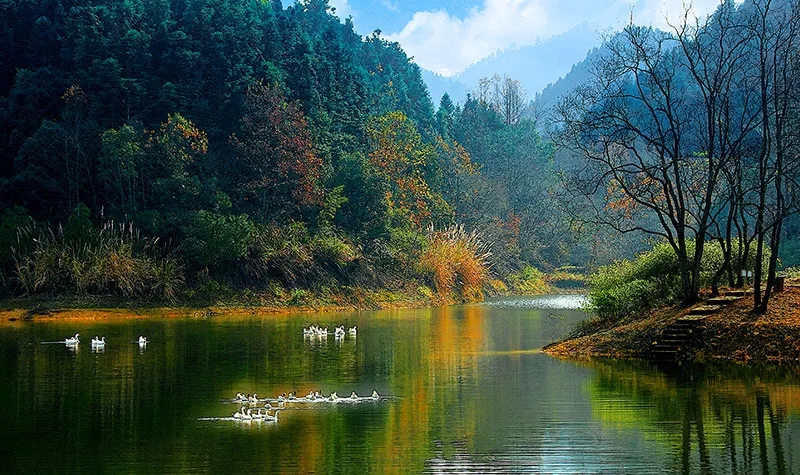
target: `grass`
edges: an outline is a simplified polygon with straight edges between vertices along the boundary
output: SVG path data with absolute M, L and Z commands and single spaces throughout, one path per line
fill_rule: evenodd
M 172 257 L 162 255 L 164 251 L 156 239 L 143 238 L 131 224 L 108 222 L 99 229 L 91 229 L 77 239 L 64 232 L 47 227 L 24 226 L 19 229 L 16 246 L 13 251 L 13 278 L 27 295 L 47 293 L 112 294 L 124 297 L 152 297 L 174 299 L 184 284 L 183 267 Z
M 436 302 L 441 303 L 446 303 L 452 300 L 454 293 L 459 293 L 465 301 L 478 301 L 483 299 L 483 287 L 488 281 L 491 254 L 480 233 L 476 231 L 468 232 L 460 225 L 456 225 L 439 232 L 430 227 L 427 234 L 428 246 L 421 254 L 420 265 L 423 272 L 428 274 L 432 279 L 436 293 Z

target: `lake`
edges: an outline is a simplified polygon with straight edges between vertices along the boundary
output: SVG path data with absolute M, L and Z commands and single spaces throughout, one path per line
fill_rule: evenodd
M 717 363 L 659 368 L 646 362 L 601 360 L 568 362 L 542 355 L 538 349 L 568 333 L 585 315 L 578 309 L 580 296 L 495 299 L 484 304 L 430 309 L 287 315 L 186 316 L 177 318 L 139 317 L 127 319 L 18 322 L 0 324 L 0 423 L 0 473 L 282 473 L 405 474 L 409 473 L 686 474 L 800 474 L 800 368 L 784 366 L 749 367 Z M 288 392 L 369 396 L 374 389 L 382 396 L 376 401 L 286 404 L 277 422 L 240 422 L 231 417 L 241 406 L 231 400 L 237 392 L 272 398 Z M 358 327 L 357 337 L 307 338 L 302 329 L 310 325 Z M 96 335 L 106 336 L 107 344 L 103 352 L 93 351 L 89 341 Z M 62 341 L 77 332 L 82 334 L 78 348 L 67 347 Z M 151 341 L 142 349 L 134 341 L 143 334 Z

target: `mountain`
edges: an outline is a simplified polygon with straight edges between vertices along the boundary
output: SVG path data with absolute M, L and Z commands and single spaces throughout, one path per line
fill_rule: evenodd
M 473 86 L 463 83 L 456 77 L 445 77 L 431 71 L 425 69 L 421 69 L 421 76 L 427 87 L 432 101 L 437 109 L 444 92 L 448 93 L 453 103 L 463 104 L 466 102 L 467 94 L 472 90 Z
M 602 53 L 605 49 L 601 46 L 590 50 L 585 58 L 579 62 L 573 65 L 569 72 L 555 81 L 549 84 L 539 93 L 534 96 L 531 107 L 531 112 L 535 117 L 539 118 L 546 117 L 548 109 L 556 105 L 557 101 L 571 90 L 579 85 L 587 83 L 590 79 L 591 72 L 591 65 Z
M 519 80 L 531 99 L 549 85 L 569 73 L 573 65 L 584 59 L 589 51 L 601 44 L 600 34 L 588 26 L 582 25 L 531 46 L 497 52 L 470 66 L 455 76 L 446 78 L 429 71 L 423 70 L 423 78 L 428 86 L 432 100 L 437 106 L 443 92 L 448 92 L 454 103 L 465 103 L 466 94 L 474 89 L 480 79 L 498 74 L 502 76 L 507 75 L 513 79 Z

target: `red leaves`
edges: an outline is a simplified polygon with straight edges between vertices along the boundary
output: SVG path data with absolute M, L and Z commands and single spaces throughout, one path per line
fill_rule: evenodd
M 299 105 L 288 102 L 278 86 L 258 84 L 250 88 L 246 97 L 247 114 L 242 118 L 242 137 L 233 136 L 232 140 L 239 152 L 239 159 L 244 167 L 246 179 L 244 185 L 258 197 L 263 207 L 279 207 L 297 209 L 321 204 L 322 190 L 319 184 L 322 161 L 314 152 L 309 126 Z

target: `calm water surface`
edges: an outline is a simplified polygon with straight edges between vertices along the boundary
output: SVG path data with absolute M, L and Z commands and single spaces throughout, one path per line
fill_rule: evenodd
M 482 305 L 433 309 L 283 316 L 257 315 L 169 318 L 144 317 L 117 321 L 85 320 L 0 324 L 0 473 L 397 473 L 778 474 L 800 474 L 800 370 L 795 367 L 688 366 L 662 370 L 647 363 L 606 361 L 563 362 L 538 353 L 539 348 L 565 334 L 582 318 L 579 296 L 495 300 Z M 240 407 L 228 401 L 239 391 L 267 398 L 288 391 L 368 395 L 373 390 L 391 397 L 376 403 L 331 404 L 281 411 L 279 423 L 242 423 L 225 420 Z M 357 339 L 311 341 L 303 337 L 302 328 L 310 324 L 359 326 Z M 84 335 L 75 352 L 61 344 L 45 344 L 77 333 Z M 92 352 L 89 340 L 103 334 L 109 343 L 103 353 Z M 142 333 L 152 340 L 142 352 L 133 341 Z

